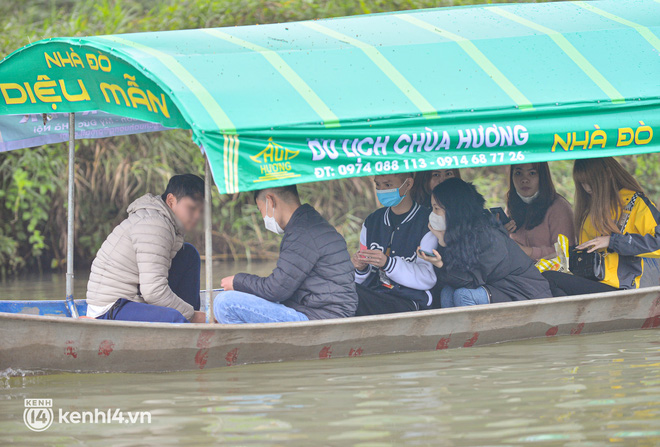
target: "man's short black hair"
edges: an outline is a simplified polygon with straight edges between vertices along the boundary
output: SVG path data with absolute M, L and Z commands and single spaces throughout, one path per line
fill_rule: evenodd
M 185 197 L 189 197 L 197 201 L 203 201 L 205 189 L 204 180 L 198 176 L 193 174 L 182 174 L 171 177 L 165 191 L 161 197 L 164 202 L 170 193 L 174 195 L 179 201 Z
M 254 199 L 255 203 L 265 192 L 270 192 L 281 198 L 286 202 L 295 201 L 299 201 L 299 196 L 298 191 L 296 185 L 289 185 L 289 186 L 269 188 L 254 191 Z

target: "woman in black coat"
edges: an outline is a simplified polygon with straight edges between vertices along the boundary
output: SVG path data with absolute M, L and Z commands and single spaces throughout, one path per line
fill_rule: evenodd
M 420 257 L 434 264 L 441 291 L 441 308 L 552 297 L 548 283 L 539 272 L 534 263 L 510 237 L 500 223 L 484 208 L 485 200 L 472 184 L 452 177 L 434 188 L 431 199 L 433 211 L 429 218 L 429 228 L 438 239 L 440 247 L 429 256 L 420 251 Z

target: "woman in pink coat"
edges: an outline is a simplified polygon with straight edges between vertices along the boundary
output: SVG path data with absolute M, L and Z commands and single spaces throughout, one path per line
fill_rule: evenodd
M 555 251 L 554 245 L 559 234 L 563 234 L 568 238 L 571 245 L 575 244 L 575 233 L 573 211 L 568 201 L 556 192 L 547 162 L 540 163 L 529 163 L 510 166 L 510 185 L 507 202 L 507 213 L 512 220 L 505 226 L 511 236 L 521 247 L 526 254 L 535 260 L 555 257 Z

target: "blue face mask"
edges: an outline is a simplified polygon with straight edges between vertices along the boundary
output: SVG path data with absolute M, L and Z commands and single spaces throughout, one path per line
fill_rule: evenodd
M 407 179 L 399 188 L 384 190 L 376 190 L 378 200 L 383 206 L 388 207 L 392 207 L 398 205 L 403 199 L 405 197 L 405 193 L 402 197 L 399 190 L 407 184 Z

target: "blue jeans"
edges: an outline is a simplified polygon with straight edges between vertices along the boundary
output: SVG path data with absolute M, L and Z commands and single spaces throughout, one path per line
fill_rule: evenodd
M 132 301 L 121 297 L 113 306 L 109 311 L 96 318 L 99 319 L 144 322 L 179 323 L 188 323 L 188 320 L 177 310 L 173 308 Z
M 299 312 L 280 303 L 272 302 L 251 294 L 235 291 L 225 291 L 216 296 L 213 306 L 215 319 L 220 323 L 225 324 L 266 323 L 308 321 L 307 316 Z
M 168 274 L 168 285 L 174 293 L 186 302 L 192 305 L 195 310 L 200 310 L 200 256 L 194 246 L 185 242 L 183 246 L 173 259 Z M 180 312 L 172 308 L 137 302 L 122 298 L 118 300 L 112 308 L 102 316 L 97 317 L 97 319 L 150 322 L 188 323 L 188 321 Z
M 441 291 L 441 308 L 445 308 L 465 306 L 485 304 L 489 304 L 489 297 L 488 293 L 484 287 L 480 287 L 476 289 L 471 289 L 463 288 L 455 289 L 449 286 L 444 286 Z

